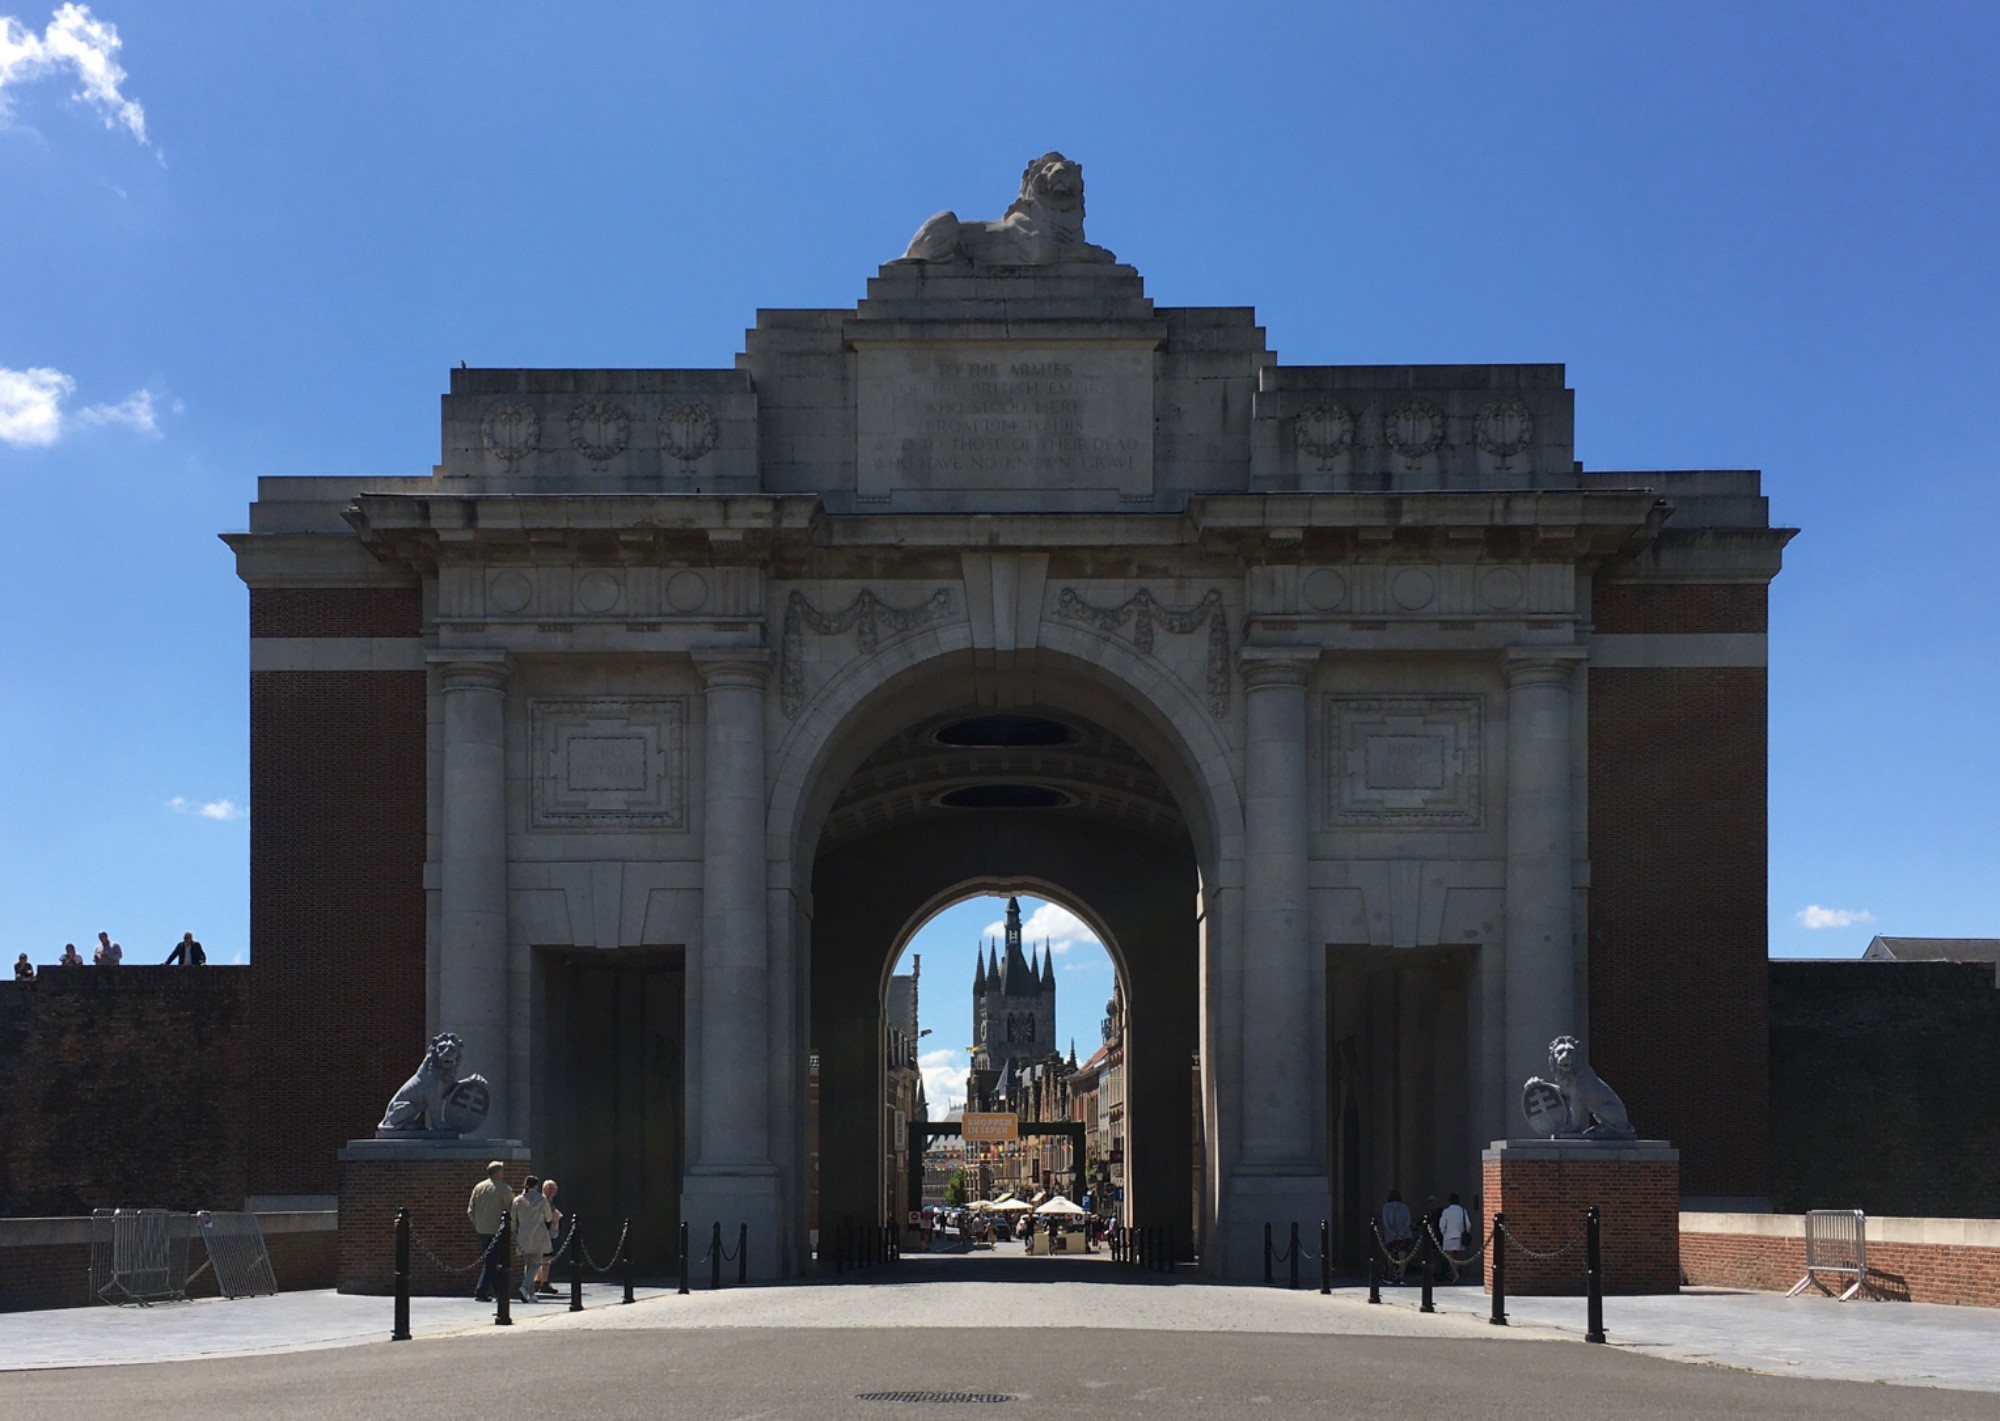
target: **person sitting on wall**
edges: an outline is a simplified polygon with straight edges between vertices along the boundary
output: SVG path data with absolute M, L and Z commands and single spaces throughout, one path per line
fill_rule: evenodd
M 20 953 L 14 966 L 14 978 L 18 981 L 34 980 L 35 970 L 26 953 Z
M 206 966 L 206 955 L 203 946 L 194 939 L 191 931 L 187 931 L 162 965 L 195 967 Z
M 66 943 L 63 954 L 59 960 L 58 966 L 69 967 L 80 967 L 85 965 L 83 959 L 73 943 Z

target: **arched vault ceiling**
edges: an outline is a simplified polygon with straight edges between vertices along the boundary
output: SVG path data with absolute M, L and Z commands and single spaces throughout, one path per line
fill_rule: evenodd
M 1025 799 L 1038 789 L 1061 801 L 1055 806 L 1011 809 L 1029 822 L 1047 816 L 1083 816 L 1151 831 L 1186 834 L 1185 821 L 1166 784 L 1130 744 L 1094 723 L 1065 712 L 1026 708 L 1009 713 L 1063 727 L 1065 744 L 960 745 L 946 742 L 956 727 L 980 720 L 986 713 L 970 708 L 907 728 L 880 746 L 858 767 L 831 808 L 819 846 L 822 852 L 888 827 L 915 819 L 934 818 L 943 826 L 963 811 L 945 800 L 1010 792 Z

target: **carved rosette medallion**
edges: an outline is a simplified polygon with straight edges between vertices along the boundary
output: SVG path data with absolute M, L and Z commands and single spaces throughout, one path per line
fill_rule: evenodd
M 694 402 L 668 407 L 662 411 L 659 420 L 660 448 L 684 464 L 692 464 L 714 449 L 719 441 L 719 423 L 715 414 L 705 403 Z
M 540 428 L 538 415 L 532 407 L 518 402 L 507 402 L 494 405 L 487 410 L 480 423 L 481 438 L 486 448 L 508 464 L 514 463 L 539 448 Z
M 571 411 L 568 420 L 570 445 L 593 464 L 603 464 L 623 452 L 629 442 L 630 420 L 625 410 L 615 404 L 606 402 L 585 402 Z
M 796 719 L 806 702 L 804 636 L 808 629 L 825 637 L 854 632 L 857 649 L 863 656 L 875 654 L 882 629 L 900 635 L 950 618 L 953 602 L 949 590 L 939 589 L 924 601 L 908 608 L 892 607 L 864 587 L 845 608 L 830 613 L 819 610 L 801 592 L 793 591 L 789 597 L 781 635 L 779 684 L 781 709 L 788 719 Z
M 1116 607 L 1102 608 L 1085 601 L 1073 588 L 1062 589 L 1055 614 L 1066 620 L 1077 621 L 1109 635 L 1132 623 L 1134 647 L 1145 655 L 1153 654 L 1156 625 L 1176 635 L 1190 635 L 1207 625 L 1208 639 L 1206 668 L 1207 696 L 1210 712 L 1219 718 L 1227 713 L 1231 691 L 1229 637 L 1220 590 L 1210 589 L 1196 605 L 1177 607 L 1161 602 L 1144 589 Z
M 1408 401 L 1391 409 L 1383 418 L 1384 440 L 1394 452 L 1407 462 L 1414 463 L 1438 450 L 1443 443 L 1445 432 L 1445 418 L 1438 406 L 1422 401 Z
M 1504 468 L 1510 459 L 1524 452 L 1533 441 L 1534 423 L 1532 414 L 1524 402 L 1516 399 L 1489 402 L 1482 407 L 1474 420 L 1474 443 L 1483 452 L 1497 459 Z
M 1353 415 L 1339 404 L 1320 404 L 1297 416 L 1294 424 L 1295 442 L 1301 451 L 1324 465 L 1350 450 L 1355 440 L 1356 426 Z

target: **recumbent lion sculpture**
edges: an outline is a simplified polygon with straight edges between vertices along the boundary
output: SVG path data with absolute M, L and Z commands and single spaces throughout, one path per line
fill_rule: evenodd
M 483 1076 L 458 1074 L 464 1043 L 454 1033 L 441 1033 L 431 1040 L 425 1058 L 413 1076 L 394 1094 L 377 1129 L 378 1138 L 402 1135 L 459 1136 L 477 1128 L 484 1120 L 490 1106 L 490 1088 Z
M 1532 1077 L 1523 1088 L 1523 1108 L 1532 1126 L 1553 1137 L 1626 1142 L 1637 1138 L 1621 1099 L 1590 1066 L 1578 1038 L 1564 1034 L 1551 1042 L 1548 1054 L 1554 1080 Z
M 1084 186 L 1081 166 L 1055 151 L 1029 162 L 1022 178 L 1019 196 L 1002 218 L 994 222 L 962 221 L 951 210 L 938 213 L 921 225 L 900 263 L 935 263 L 961 260 L 980 265 L 1042 265 L 1070 261 L 1111 262 L 1117 260 L 1111 252 L 1084 239 Z

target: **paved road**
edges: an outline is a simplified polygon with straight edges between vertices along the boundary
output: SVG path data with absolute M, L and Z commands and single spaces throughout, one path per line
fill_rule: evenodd
M 140 1416 L 149 1421 L 310 1416 L 326 1421 L 420 1418 L 758 1418 L 769 1421 L 974 1415 L 1002 1421 L 1091 1418 L 1395 1416 L 1536 1421 L 1726 1417 L 2000 1419 L 2000 1395 L 1771 1377 L 1559 1341 L 986 1328 L 973 1329 L 595 1330 L 542 1328 L 265 1357 L 0 1375 L 0 1415 L 47 1418 Z M 988 1407 L 860 1400 L 862 1392 L 960 1390 L 1014 1398 Z

